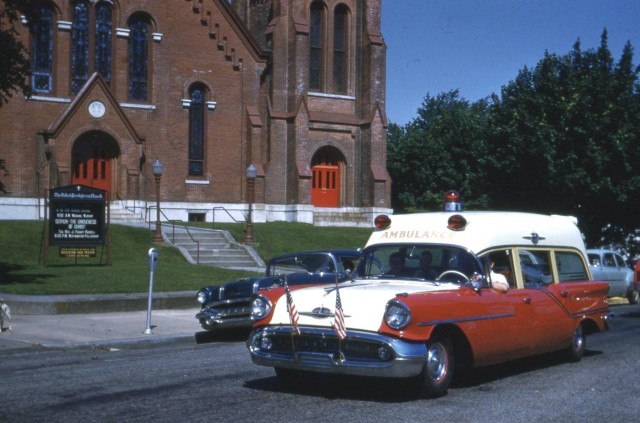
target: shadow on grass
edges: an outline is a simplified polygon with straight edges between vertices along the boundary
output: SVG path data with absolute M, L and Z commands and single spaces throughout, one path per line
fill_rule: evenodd
M 46 279 L 58 277 L 57 275 L 48 273 L 42 273 L 22 274 L 20 273 L 28 267 L 14 264 L 9 264 L 0 262 L 0 287 L 4 286 L 26 284 L 43 284 Z

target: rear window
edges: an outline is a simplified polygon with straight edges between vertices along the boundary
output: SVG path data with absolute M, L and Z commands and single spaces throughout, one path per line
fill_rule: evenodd
M 580 281 L 587 280 L 587 272 L 584 263 L 578 254 L 571 252 L 560 251 L 555 253 L 555 258 L 558 272 L 559 282 Z

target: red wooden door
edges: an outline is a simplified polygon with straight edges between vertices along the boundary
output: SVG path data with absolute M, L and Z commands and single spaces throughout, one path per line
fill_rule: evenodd
M 74 166 L 74 170 L 72 180 L 72 184 L 79 184 L 107 191 L 110 191 L 111 185 L 111 161 L 107 159 L 94 157 L 83 160 L 77 160 Z
M 312 167 L 312 183 L 311 200 L 313 205 L 319 207 L 339 207 L 340 179 L 340 174 L 339 167 L 334 165 L 317 165 Z

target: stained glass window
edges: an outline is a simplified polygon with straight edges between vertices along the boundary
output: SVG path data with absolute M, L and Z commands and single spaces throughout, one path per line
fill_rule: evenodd
M 88 2 L 82 1 L 76 1 L 73 6 L 73 17 L 71 37 L 72 41 L 71 60 L 71 86 L 72 94 L 77 94 L 88 78 L 89 66 L 89 6 Z
M 112 11 L 110 5 L 105 2 L 96 4 L 95 42 L 94 53 L 94 65 L 95 71 L 100 73 L 104 80 L 108 83 L 111 81 L 112 31 Z
M 204 148 L 205 126 L 205 96 L 206 92 L 203 86 L 197 85 L 190 89 L 189 125 L 189 176 L 202 176 L 204 173 Z
M 143 101 L 148 100 L 148 57 L 149 23 L 147 17 L 140 15 L 136 15 L 131 20 L 129 26 L 130 31 L 129 38 L 129 99 Z
M 54 17 L 53 12 L 50 8 L 42 6 L 40 9 L 39 19 L 32 24 L 32 28 L 33 34 L 31 46 L 32 58 L 32 88 L 34 92 L 44 93 L 48 93 L 52 92 L 52 75 L 53 53 L 53 23 Z
M 333 79 L 335 91 L 339 93 L 346 93 L 347 66 L 346 59 L 347 58 L 346 49 L 347 25 L 347 11 L 345 5 L 340 5 L 335 9 L 334 18 L 334 38 L 333 47 L 334 51 L 333 64 Z
M 113 29 L 112 6 L 110 2 L 102 1 L 96 3 L 93 9 L 89 2 L 84 0 L 78 0 L 73 3 L 73 9 L 71 39 L 71 88 L 72 94 L 77 94 L 87 81 L 91 73 L 98 72 L 106 82 L 110 83 L 112 75 L 112 37 Z
M 323 43 L 323 32 L 322 28 L 323 24 L 323 6 L 320 2 L 316 2 L 311 5 L 310 14 L 310 24 L 309 41 L 310 45 L 309 68 L 309 89 L 322 89 Z

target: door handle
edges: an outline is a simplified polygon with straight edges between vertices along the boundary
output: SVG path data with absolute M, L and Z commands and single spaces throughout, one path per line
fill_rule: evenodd
M 525 297 L 524 299 L 523 297 L 523 302 L 526 304 L 530 304 L 532 300 L 531 297 Z
M 568 296 L 568 291 L 561 291 L 560 294 L 562 297 L 567 298 Z

